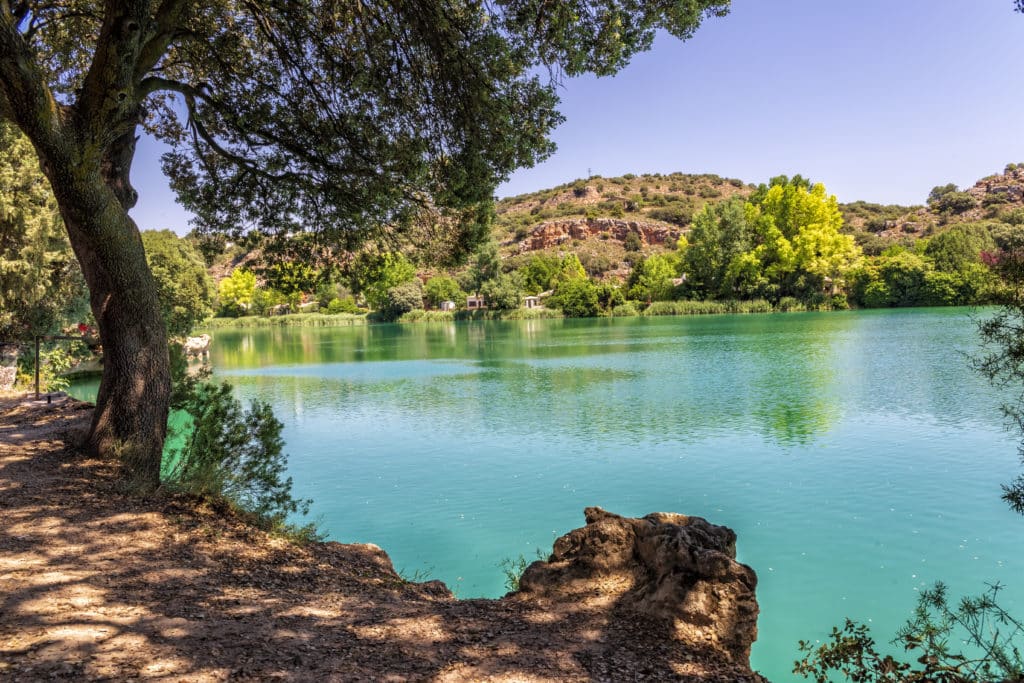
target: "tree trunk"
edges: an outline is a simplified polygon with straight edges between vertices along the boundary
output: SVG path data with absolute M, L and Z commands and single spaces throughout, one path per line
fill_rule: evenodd
M 117 164 L 117 157 L 108 156 L 101 166 L 85 163 L 62 168 L 44 167 L 52 185 L 72 245 L 89 287 L 91 308 L 98 325 L 103 351 L 103 371 L 91 428 L 84 447 L 99 455 L 120 459 L 130 487 L 147 492 L 159 486 L 161 460 L 170 400 L 170 370 L 167 335 L 153 278 L 147 264 L 139 230 L 126 211 L 135 201 L 135 194 L 127 179 L 129 162 Z M 134 148 L 134 140 L 125 144 Z

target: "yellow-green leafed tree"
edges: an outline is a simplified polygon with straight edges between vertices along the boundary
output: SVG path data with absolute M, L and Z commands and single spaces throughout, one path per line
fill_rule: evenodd
M 256 287 L 256 276 L 251 270 L 236 267 L 228 277 L 219 282 L 218 291 L 222 314 L 233 315 L 239 315 L 248 310 L 252 303 Z
M 820 183 L 809 186 L 803 182 L 786 182 L 770 186 L 758 205 L 750 205 L 748 219 L 755 228 L 760 243 L 754 252 L 763 266 L 765 275 L 779 284 L 781 295 L 806 294 L 814 288 L 822 290 L 831 282 L 833 288 L 848 270 L 855 266 L 861 257 L 861 251 L 852 236 L 841 233 L 843 219 L 835 196 L 828 194 L 825 187 Z

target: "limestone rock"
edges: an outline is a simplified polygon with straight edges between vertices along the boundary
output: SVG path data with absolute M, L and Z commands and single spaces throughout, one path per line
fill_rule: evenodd
M 736 535 L 731 529 L 709 523 L 704 518 L 658 512 L 639 519 L 625 518 L 594 507 L 585 509 L 587 525 L 558 538 L 548 562 L 534 562 L 520 578 L 520 592 L 526 598 L 546 601 L 608 604 L 613 601 L 644 616 L 670 622 L 675 638 L 689 645 L 719 651 L 728 661 L 746 665 L 757 633 L 756 572 L 735 560 Z
M 661 245 L 677 241 L 683 231 L 677 227 L 666 224 L 647 221 L 630 221 L 619 219 L 606 218 L 588 219 L 578 218 L 548 221 L 536 226 L 525 239 L 519 242 L 519 251 L 523 253 L 552 247 L 574 240 L 583 240 L 604 235 L 611 239 L 622 241 L 631 233 L 639 235 L 642 243 L 648 245 Z

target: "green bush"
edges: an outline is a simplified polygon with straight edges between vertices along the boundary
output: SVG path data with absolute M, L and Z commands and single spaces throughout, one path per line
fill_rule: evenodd
M 517 309 L 521 303 L 521 294 L 512 276 L 504 273 L 482 284 L 479 292 L 484 296 L 489 309 L 499 311 Z
M 806 311 L 807 309 L 806 305 L 794 297 L 787 296 L 781 298 L 776 305 L 776 310 L 783 312 L 797 312 Z
M 397 320 L 400 316 L 414 310 L 423 308 L 423 288 L 420 280 L 413 280 L 392 287 L 387 290 L 385 299 L 380 311 L 381 316 L 384 320 L 391 321 Z
M 365 312 L 359 308 L 352 296 L 347 296 L 343 298 L 335 298 L 329 301 L 327 308 L 327 313 L 332 315 L 341 313 L 356 314 Z
M 913 615 L 897 633 L 894 643 L 913 656 L 915 665 L 878 652 L 868 626 L 847 619 L 842 629 L 834 627 L 827 641 L 817 646 L 807 641 L 800 641 L 799 648 L 806 657 L 794 663 L 794 673 L 821 683 L 837 680 L 831 673 L 841 674 L 847 680 L 869 683 L 1007 683 L 1024 679 L 1024 661 L 1020 652 L 1024 644 L 1024 624 L 995 602 L 1000 585 L 991 586 L 982 596 L 962 598 L 956 606 L 948 601 L 946 586 L 937 582 L 933 587 L 922 591 Z M 967 652 L 953 651 L 956 643 L 969 648 Z
M 933 210 L 942 213 L 959 214 L 969 210 L 977 206 L 977 202 L 973 196 L 966 192 L 956 192 L 945 193 L 930 205 Z
M 300 528 L 291 527 L 287 521 L 290 514 L 307 514 L 310 502 L 292 497 L 292 479 L 285 476 L 287 457 L 283 452 L 282 425 L 274 416 L 269 405 L 260 401 L 253 401 L 247 410 L 233 396 L 230 384 L 206 382 L 203 377 L 189 377 L 179 351 L 174 358 L 174 378 L 171 407 L 185 412 L 189 418 L 183 446 L 169 451 L 163 483 L 170 488 L 217 500 L 224 500 L 243 512 L 249 513 L 261 527 L 311 538 L 317 535 L 312 525 Z
M 848 310 L 850 307 L 846 294 L 839 293 L 841 294 L 836 294 L 831 297 L 828 303 L 833 310 Z
M 641 315 L 641 312 L 634 301 L 627 301 L 626 302 L 613 307 L 611 311 L 611 316 L 616 317 L 635 317 Z
M 999 216 L 999 220 L 1010 225 L 1019 226 L 1024 225 L 1024 208 L 1017 208 L 1003 212 Z
M 597 287 L 588 279 L 584 278 L 571 278 L 559 284 L 548 301 L 547 305 L 561 309 L 565 316 L 578 318 L 598 316 L 599 311 L 599 304 Z
M 868 284 L 864 291 L 862 303 L 866 308 L 880 308 L 892 306 L 895 302 L 887 284 L 883 281 L 875 281 Z
M 632 229 L 626 236 L 623 241 L 623 245 L 626 251 L 631 252 L 639 252 L 642 247 L 642 240 L 639 234 Z
M 656 208 L 648 212 L 648 216 L 653 219 L 668 222 L 679 226 L 684 227 L 692 222 L 693 214 L 693 209 L 689 204 L 679 203 L 667 204 L 664 208 Z

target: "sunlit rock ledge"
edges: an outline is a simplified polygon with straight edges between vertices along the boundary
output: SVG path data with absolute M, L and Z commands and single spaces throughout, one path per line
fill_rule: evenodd
M 585 509 L 586 525 L 556 539 L 550 559 L 529 565 L 520 581 L 520 594 L 525 598 L 543 601 L 622 605 L 643 615 L 672 622 L 675 637 L 686 643 L 715 650 L 732 662 L 748 665 L 752 643 L 756 640 L 758 607 L 755 595 L 757 578 L 753 569 L 736 561 L 736 534 L 727 527 L 715 525 L 702 518 L 670 513 L 653 513 L 639 519 L 621 517 L 597 507 Z

